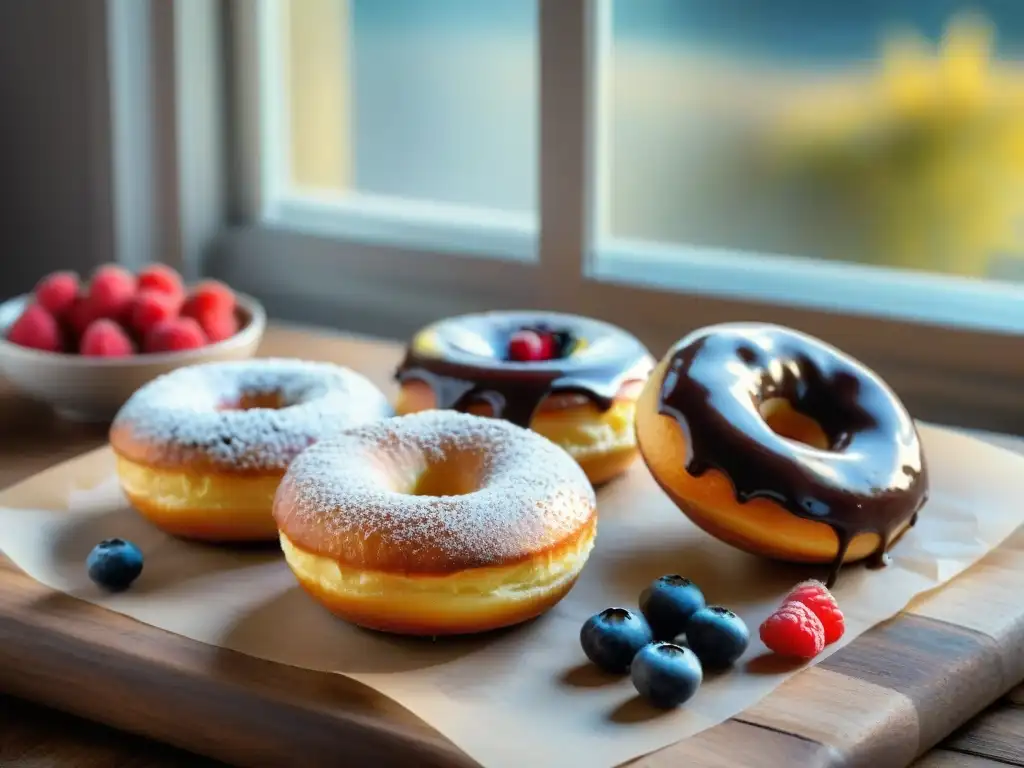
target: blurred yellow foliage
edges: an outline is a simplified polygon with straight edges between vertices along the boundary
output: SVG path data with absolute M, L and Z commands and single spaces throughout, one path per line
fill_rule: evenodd
M 852 88 L 841 85 L 786 116 L 783 150 L 784 166 L 812 183 L 816 194 L 823 194 L 848 211 L 864 229 L 864 243 L 873 252 L 864 258 L 891 265 L 983 276 L 994 252 L 1022 254 L 1019 220 L 1024 202 L 1024 73 L 1005 66 L 1001 72 L 993 55 L 993 29 L 978 17 L 962 17 L 952 20 L 935 52 L 920 36 L 910 33 L 893 34 L 884 42 L 879 68 Z

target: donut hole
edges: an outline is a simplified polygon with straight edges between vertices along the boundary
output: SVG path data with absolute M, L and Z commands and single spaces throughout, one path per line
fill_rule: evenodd
M 280 391 L 272 391 L 270 392 L 243 392 L 235 398 L 221 404 L 219 410 L 245 411 L 259 409 L 279 410 L 287 406 L 285 399 Z
M 820 450 L 831 450 L 831 441 L 817 420 L 795 409 L 789 401 L 783 398 L 769 398 L 759 405 L 759 413 L 768 426 L 778 435 Z
M 473 461 L 468 457 L 447 456 L 440 460 L 428 464 L 415 476 L 408 495 L 438 497 L 467 495 L 479 489 L 478 473 Z

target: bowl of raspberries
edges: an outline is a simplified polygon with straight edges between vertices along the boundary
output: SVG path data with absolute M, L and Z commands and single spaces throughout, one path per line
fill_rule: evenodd
M 162 264 L 152 264 L 135 274 L 116 264 L 106 264 L 85 278 L 69 271 L 54 272 L 41 279 L 32 293 L 0 303 L 0 371 L 20 393 L 53 406 L 60 414 L 76 420 L 103 421 L 112 417 L 132 392 L 151 379 L 176 368 L 199 363 L 253 357 L 262 338 L 266 323 L 265 311 L 255 299 L 235 292 L 220 281 L 207 280 L 188 286 L 174 269 Z

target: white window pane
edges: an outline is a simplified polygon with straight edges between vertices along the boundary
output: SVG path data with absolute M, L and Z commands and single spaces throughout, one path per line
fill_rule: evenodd
M 413 252 L 456 253 L 531 261 L 537 258 L 536 168 L 537 102 L 537 0 L 344 0 L 258 0 L 260 214 L 265 223 L 319 235 Z
M 597 232 L 598 252 L 625 254 L 624 241 L 808 257 L 840 264 L 850 262 L 953 275 L 1024 280 L 1021 210 L 1024 205 L 1024 68 L 1024 4 L 1017 0 L 861 0 L 854 2 L 731 0 L 607 0 L 600 88 Z M 976 25 L 962 13 L 980 10 L 985 24 Z M 994 28 L 991 51 L 985 31 Z
M 353 0 L 353 77 L 355 132 L 355 185 L 361 191 L 532 213 L 536 205 L 537 7 L 533 0 Z
M 279 153 L 275 194 L 284 198 L 311 195 L 322 201 L 333 196 L 351 202 L 366 196 L 379 208 L 382 197 L 433 205 L 439 210 L 466 209 L 495 212 L 505 222 L 536 215 L 537 64 L 537 0 L 280 0 L 269 20 L 270 32 L 264 39 L 280 50 L 270 52 L 262 88 L 271 89 L 279 83 L 281 112 L 276 132 L 271 126 L 268 153 Z

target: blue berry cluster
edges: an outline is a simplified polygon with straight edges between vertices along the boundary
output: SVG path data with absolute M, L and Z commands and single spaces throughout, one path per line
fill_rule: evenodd
M 664 708 L 676 707 L 688 701 L 697 691 L 703 680 L 704 669 L 723 669 L 732 665 L 746 650 L 750 639 L 749 629 L 740 617 L 726 608 L 707 605 L 702 591 L 690 580 L 677 575 L 665 575 L 655 580 L 639 597 L 639 612 L 619 607 L 607 608 L 588 619 L 581 629 L 580 640 L 584 653 L 598 668 L 613 674 L 629 674 L 638 693 L 652 705 Z

